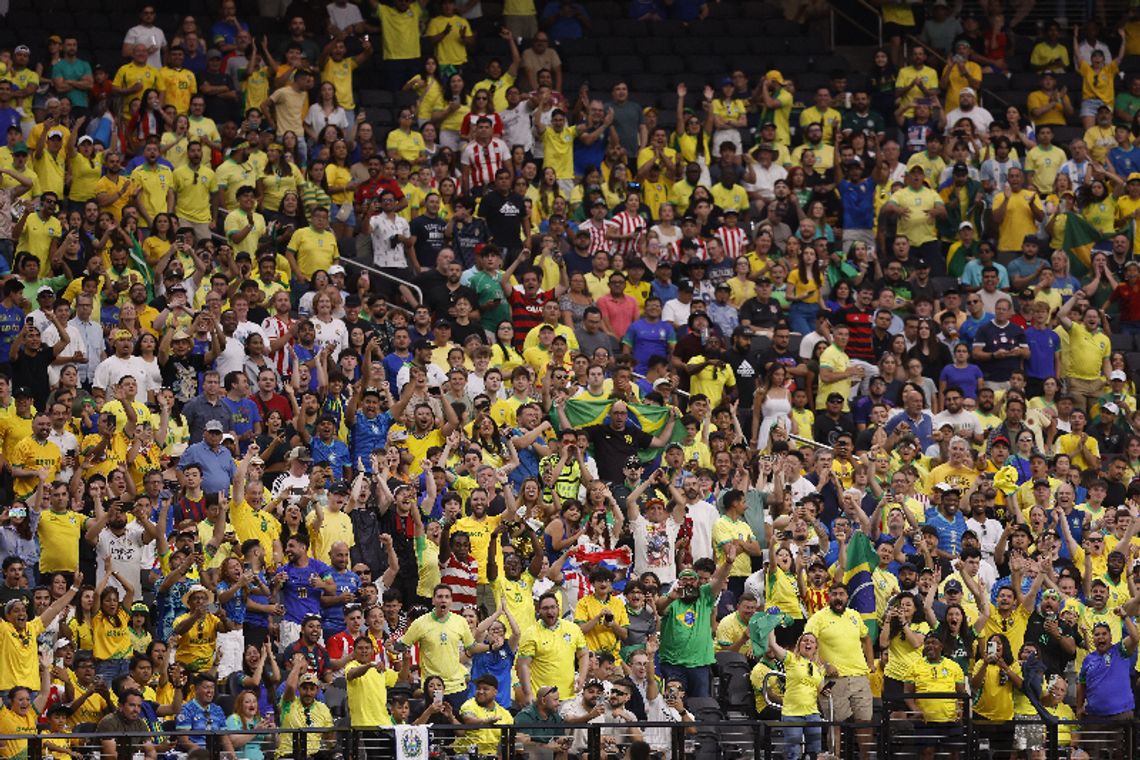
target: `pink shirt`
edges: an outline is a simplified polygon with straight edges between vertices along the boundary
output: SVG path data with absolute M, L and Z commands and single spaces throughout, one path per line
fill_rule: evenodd
M 629 295 L 616 299 L 608 293 L 597 300 L 597 306 L 617 336 L 621 337 L 627 332 L 630 325 L 640 317 L 640 311 L 637 301 Z

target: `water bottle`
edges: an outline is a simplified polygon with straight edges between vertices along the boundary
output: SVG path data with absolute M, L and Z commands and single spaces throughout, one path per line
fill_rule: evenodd
M 141 751 L 136 751 L 132 756 L 132 760 L 145 760 L 145 753 Z

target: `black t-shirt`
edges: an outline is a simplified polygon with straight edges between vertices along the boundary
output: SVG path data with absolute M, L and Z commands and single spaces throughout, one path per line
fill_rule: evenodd
M 752 408 L 757 379 L 764 375 L 763 365 L 757 353 L 753 352 L 739 353 L 735 351 L 727 351 L 724 357 L 725 362 L 732 368 L 736 378 L 737 390 L 741 408 Z
M 1074 655 L 1067 654 L 1056 639 L 1045 630 L 1046 617 L 1036 610 L 1029 618 L 1025 633 L 1024 642 L 1037 644 L 1040 659 L 1045 666 L 1047 675 L 1061 674 L 1065 671 L 1066 665 L 1074 659 Z M 1073 637 L 1078 647 L 1082 647 L 1082 639 L 1077 627 L 1057 619 L 1062 637 Z
M 410 235 L 416 238 L 415 251 L 418 263 L 424 268 L 434 268 L 439 251 L 444 247 L 446 222 L 437 216 L 433 218 L 423 214 L 412 219 L 410 226 Z
M 37 408 L 43 410 L 49 391 L 48 368 L 55 357 L 54 349 L 42 344 L 35 354 L 29 354 L 26 344 L 11 364 L 12 372 L 11 384 L 13 388 L 25 387 L 30 390 Z M 71 352 L 70 346 L 64 349 Z
M 856 427 L 850 414 L 842 414 L 837 421 L 827 414 L 819 414 L 815 419 L 813 430 L 814 440 L 834 447 L 836 437 L 843 432 L 849 433 L 854 440 L 856 432 Z
M 626 461 L 641 450 L 649 448 L 653 436 L 627 424 L 624 430 L 616 431 L 608 423 L 587 428 L 587 434 L 594 451 L 594 457 L 598 465 L 599 477 L 603 481 L 619 483 L 624 480 L 623 468 Z
M 456 222 L 453 227 L 453 243 L 465 269 L 474 265 L 476 246 L 487 242 L 490 238 L 486 222 L 482 219 L 474 218 L 468 222 Z
M 453 320 L 449 320 L 452 327 L 452 341 L 456 344 L 462 346 L 468 337 L 472 335 L 478 336 L 482 344 L 487 344 L 486 333 L 479 323 L 469 320 L 468 325 L 460 325 Z
M 788 369 L 798 366 L 801 362 L 797 354 L 787 349 L 781 351 L 769 346 L 765 351 L 760 354 L 758 358 L 760 370 L 767 373 L 773 365 L 780 365 Z
M 207 370 L 204 356 L 192 353 L 182 357 L 170 354 L 166 362 L 161 364 L 161 373 L 163 385 L 172 389 L 176 400 L 186 404 L 198 395 L 199 377 Z
M 782 314 L 780 306 L 770 298 L 766 301 L 761 301 L 757 296 L 747 300 L 739 309 L 739 318 L 742 325 L 746 321 L 753 327 L 774 328 L 781 318 Z
M 520 248 L 523 223 L 526 214 L 525 199 L 516 193 L 500 194 L 497 190 L 484 195 L 479 205 L 479 216 L 485 220 L 490 233 L 491 240 L 498 246 L 513 249 Z

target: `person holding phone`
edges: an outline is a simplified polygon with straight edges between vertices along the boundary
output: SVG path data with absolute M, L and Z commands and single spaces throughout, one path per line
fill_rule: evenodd
M 819 724 L 822 720 L 819 707 L 819 695 L 829 696 L 829 690 L 838 674 L 838 670 L 821 659 L 819 642 L 814 634 L 806 633 L 800 636 L 791 650 L 786 650 L 778 644 L 774 628 L 769 634 L 768 645 L 776 660 L 784 662 L 785 679 L 782 719 L 794 725 L 784 725 L 784 752 L 786 760 L 799 760 L 805 752 L 813 757 L 821 752 L 823 729 Z

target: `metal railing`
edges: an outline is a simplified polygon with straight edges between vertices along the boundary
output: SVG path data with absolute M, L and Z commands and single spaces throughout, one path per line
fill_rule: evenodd
M 993 724 L 971 715 L 968 696 L 950 695 L 920 695 L 924 699 L 956 699 L 963 702 L 961 721 L 953 724 L 924 724 L 917 716 L 893 717 L 885 712 L 869 723 L 768 719 L 737 714 L 727 719 L 709 715 L 694 707 L 696 722 L 654 722 L 518 725 L 467 726 L 452 724 L 428 724 L 425 758 L 467 760 L 550 760 L 568 749 L 583 758 L 602 760 L 622 757 L 627 746 L 639 735 L 648 740 L 657 760 L 784 760 L 797 735 L 788 730 L 810 727 L 822 730 L 823 752 L 843 760 L 864 760 L 921 758 L 931 746 L 939 758 L 955 753 L 960 760 L 985 760 L 1008 757 L 1010 751 L 1036 748 L 1036 741 L 1024 742 L 1027 728 L 1033 728 L 1047 760 L 1065 760 L 1080 750 L 1093 757 L 1103 753 L 1125 760 L 1136 758 L 1137 722 L 1088 719 L 1047 724 L 1038 719 Z M 337 725 L 329 727 L 251 729 L 265 755 L 283 760 L 399 760 L 394 727 L 363 728 Z M 27 742 L 27 760 L 40 760 L 51 752 L 50 743 L 64 744 L 86 756 L 99 756 L 102 740 L 131 741 L 132 751 L 141 751 L 140 742 L 154 740 L 155 733 L 0 735 L 0 742 Z M 179 736 L 199 737 L 212 758 L 225 757 L 226 739 L 240 731 L 164 731 L 160 733 L 167 744 L 157 753 L 159 758 L 183 757 L 187 748 L 176 745 Z M 288 751 L 274 751 L 275 740 L 287 736 Z M 174 743 L 174 751 L 162 750 Z
M 422 304 L 424 300 L 422 288 L 412 282 L 403 279 L 382 270 L 369 263 L 365 263 L 358 258 L 360 252 L 356 250 L 353 256 L 341 256 L 338 262 L 344 265 L 349 265 L 368 272 L 371 274 L 406 287 L 414 293 L 418 301 Z M 388 303 L 389 307 L 394 307 L 411 317 L 413 312 L 397 304 Z M 352 242 L 356 243 L 355 236 Z

